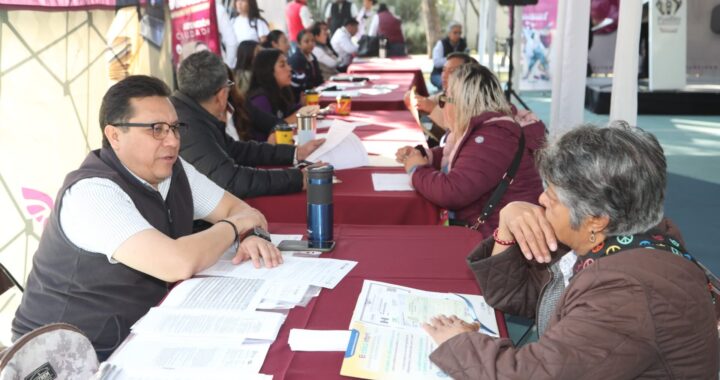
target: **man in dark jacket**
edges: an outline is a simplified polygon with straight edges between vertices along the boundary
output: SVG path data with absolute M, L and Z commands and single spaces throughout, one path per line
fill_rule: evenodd
M 221 59 L 211 52 L 204 51 L 193 54 L 183 61 L 178 71 L 178 89 L 171 98 L 179 117 L 188 127 L 181 131 L 181 142 L 180 155 L 197 169 L 226 190 L 241 198 L 297 192 L 304 189 L 304 172 L 297 168 L 281 169 L 258 169 L 254 166 L 265 165 L 270 166 L 291 165 L 295 162 L 303 160 L 325 140 L 314 140 L 296 148 L 288 145 L 275 145 L 264 143 L 235 141 L 225 133 L 229 86 L 233 85 L 228 79 L 226 68 Z

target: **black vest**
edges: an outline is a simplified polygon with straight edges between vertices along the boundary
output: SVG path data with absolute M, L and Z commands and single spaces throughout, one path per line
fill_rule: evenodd
M 332 36 L 336 30 L 344 25 L 346 21 L 352 18 L 351 8 L 352 4 L 346 0 L 341 3 L 335 3 L 331 4 L 330 24 L 328 26 L 331 32 L 330 35 Z
M 69 241 L 60 227 L 59 212 L 65 191 L 79 180 L 96 177 L 112 180 L 127 193 L 143 217 L 156 229 L 174 239 L 192 233 L 193 203 L 189 182 L 179 159 L 174 165 L 170 189 L 165 202 L 158 192 L 139 182 L 121 163 L 112 149 L 103 149 L 90 152 L 78 170 L 68 174 L 58 194 L 55 208 L 42 235 L 38 249 L 33 258 L 33 265 L 21 303 L 11 327 L 16 337 L 44 325 L 55 322 L 65 322 L 79 327 L 90 339 L 96 351 L 108 353 L 116 349 L 129 333 L 130 327 L 152 307 L 158 304 L 168 292 L 168 283 L 118 263 L 110 264 L 106 255 L 82 250 Z M 148 246 L 147 255 L 153 254 L 152 248 Z
M 450 54 L 456 52 L 466 52 L 467 48 L 467 44 L 465 38 L 460 38 L 460 39 L 457 45 L 453 47 L 450 42 L 448 37 L 442 39 L 441 42 L 443 46 L 443 57 L 447 57 Z M 432 74 L 442 73 L 442 67 L 439 68 L 434 66 Z

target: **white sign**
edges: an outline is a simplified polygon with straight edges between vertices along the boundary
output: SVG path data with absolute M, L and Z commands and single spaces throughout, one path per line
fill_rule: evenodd
M 676 0 L 674 1 L 656 1 L 650 3 L 650 25 L 649 86 L 651 91 L 662 90 L 683 89 L 686 85 L 687 39 L 687 0 Z

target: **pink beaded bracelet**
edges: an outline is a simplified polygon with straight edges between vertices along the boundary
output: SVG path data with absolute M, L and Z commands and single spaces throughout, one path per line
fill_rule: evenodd
M 513 240 L 502 240 L 498 238 L 498 236 L 499 228 L 496 228 L 493 233 L 493 238 L 495 242 L 496 243 L 500 245 L 507 246 L 515 245 L 517 241 Z

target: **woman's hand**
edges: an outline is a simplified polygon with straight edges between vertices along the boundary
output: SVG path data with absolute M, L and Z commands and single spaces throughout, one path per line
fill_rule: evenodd
M 440 345 L 451 338 L 462 333 L 469 332 L 478 331 L 480 327 L 478 323 L 467 323 L 456 316 L 446 317 L 444 314 L 439 316 L 435 317 L 428 323 L 423 323 L 422 327 L 431 337 L 435 341 L 437 345 Z
M 535 259 L 538 263 L 547 263 L 551 261 L 550 252 L 557 250 L 557 241 L 554 230 L 545 216 L 545 210 L 543 207 L 526 202 L 515 201 L 508 204 L 500 211 L 500 218 L 497 238 L 500 240 L 512 240 L 516 241 L 525 257 L 529 260 Z M 508 246 L 503 246 L 496 243 L 493 254 L 503 251 Z
M 409 172 L 413 167 L 427 165 L 429 160 L 421 154 L 417 149 L 412 148 L 412 149 L 406 157 L 404 161 L 404 167 L 406 172 Z
M 404 163 L 406 159 L 412 151 L 414 148 L 410 146 L 405 146 L 397 150 L 396 155 L 396 161 L 399 163 Z
M 429 114 L 432 112 L 436 105 L 433 101 L 426 97 L 421 96 L 416 94 L 415 96 L 416 100 L 416 109 L 425 113 Z

